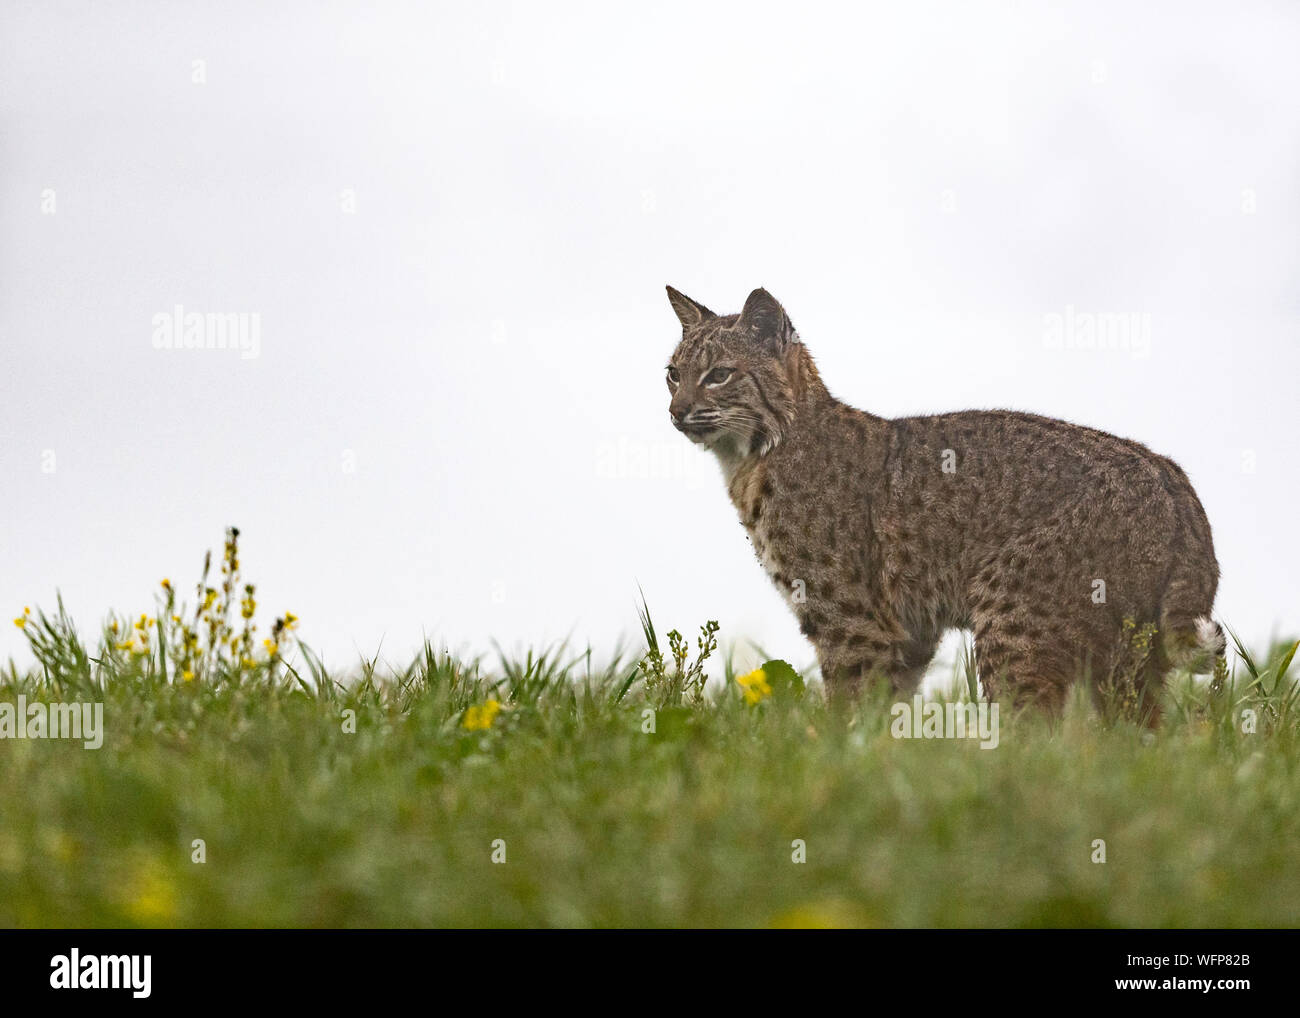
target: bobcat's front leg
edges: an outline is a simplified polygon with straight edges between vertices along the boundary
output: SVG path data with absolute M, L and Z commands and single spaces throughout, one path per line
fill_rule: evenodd
M 868 681 L 886 682 L 893 691 L 910 693 L 920 681 L 925 669 L 925 664 L 909 664 L 907 657 L 907 641 L 862 641 L 855 643 L 847 641 L 833 644 L 820 642 L 816 645 L 822 673 L 828 695 L 835 696 L 845 695 L 856 696 Z
M 937 634 L 926 634 L 925 640 L 907 632 L 890 607 L 872 599 L 847 593 L 836 598 L 819 596 L 795 606 L 801 630 L 816 648 L 827 693 L 833 695 L 857 695 L 868 680 L 886 681 L 893 690 L 909 692 L 917 684 L 937 645 Z
M 805 618 L 802 628 L 816 646 L 823 677 L 828 693 L 856 695 L 867 681 L 884 681 L 895 692 L 910 694 L 920 681 L 938 645 L 940 632 L 908 633 L 886 613 L 855 605 L 853 613 L 830 619 L 828 624 L 818 625 L 823 620 Z

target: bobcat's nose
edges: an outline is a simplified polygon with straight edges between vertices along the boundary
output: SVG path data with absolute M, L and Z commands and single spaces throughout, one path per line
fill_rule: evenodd
M 681 425 L 689 415 L 692 409 L 690 406 L 681 408 L 670 408 L 670 414 L 675 425 Z

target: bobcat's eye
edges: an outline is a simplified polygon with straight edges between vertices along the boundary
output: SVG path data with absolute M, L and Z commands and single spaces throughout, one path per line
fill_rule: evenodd
M 713 387 L 719 386 L 726 383 L 734 373 L 734 369 L 726 367 L 715 367 L 706 374 L 702 380 L 702 384 L 706 386 Z
M 667 366 L 667 378 L 669 383 L 674 385 L 678 383 L 680 379 L 679 373 L 677 368 L 671 365 Z

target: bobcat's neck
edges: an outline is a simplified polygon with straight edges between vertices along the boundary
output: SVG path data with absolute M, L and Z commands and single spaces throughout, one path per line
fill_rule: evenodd
M 807 348 L 800 343 L 794 345 L 787 360 L 787 370 L 796 406 L 796 414 L 802 409 L 835 402 L 821 379 L 815 363 Z
M 822 381 L 811 354 L 801 343 L 794 343 L 786 359 L 787 397 L 779 404 L 780 422 L 774 433 L 762 435 L 752 439 L 729 437 L 712 447 L 721 467 L 725 481 L 729 488 L 738 474 L 749 472 L 776 448 L 802 429 L 812 426 L 817 418 L 828 409 L 839 404 L 831 395 Z

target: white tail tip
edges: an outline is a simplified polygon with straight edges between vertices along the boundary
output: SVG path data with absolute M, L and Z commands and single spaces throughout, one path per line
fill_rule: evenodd
M 1226 639 L 1222 627 L 1208 617 L 1200 617 L 1195 621 L 1197 642 L 1200 648 L 1217 656 L 1222 655 L 1226 649 Z

